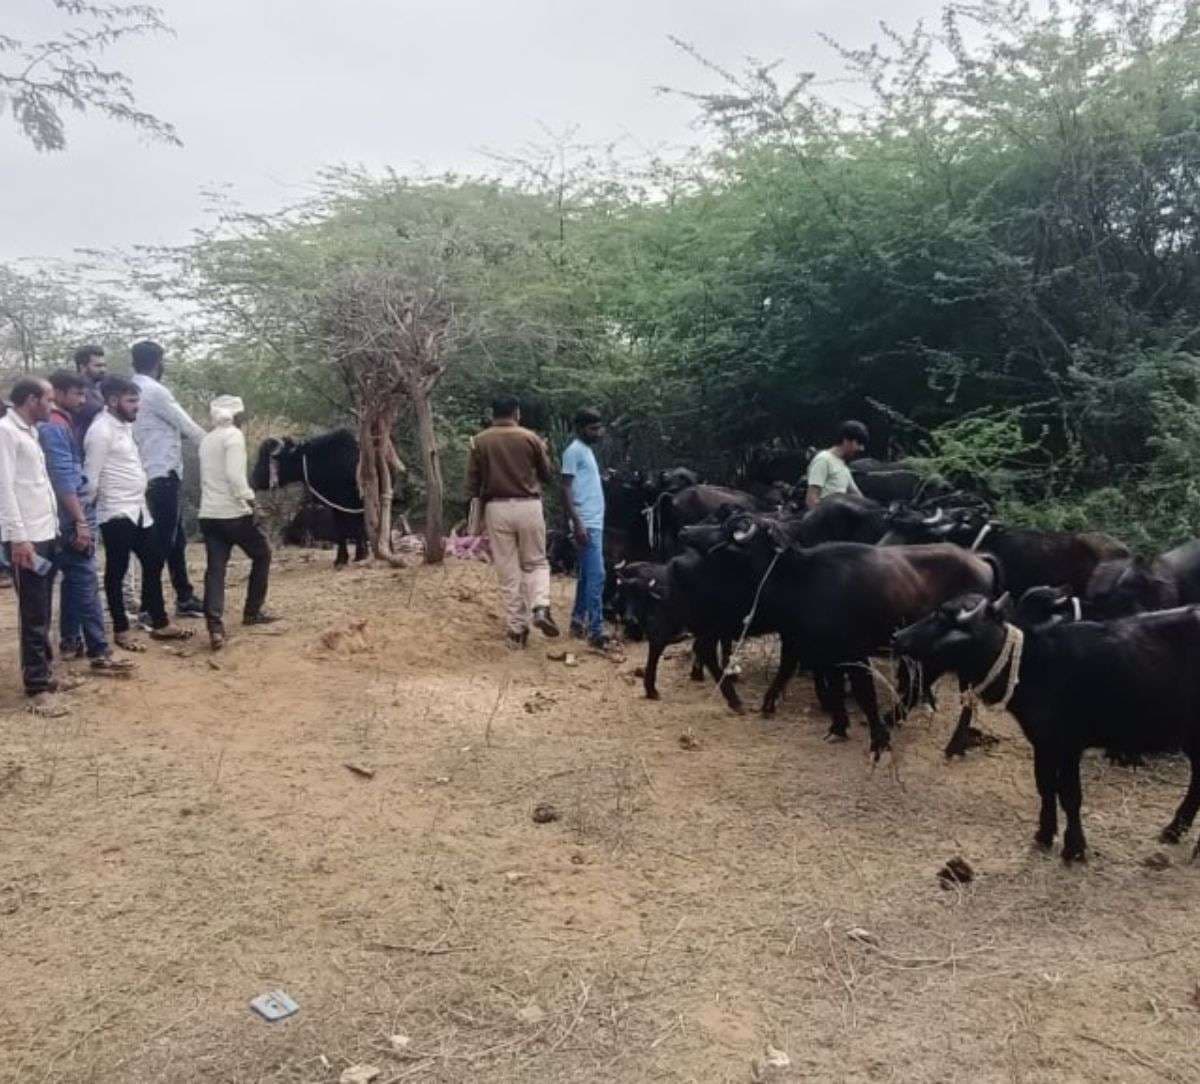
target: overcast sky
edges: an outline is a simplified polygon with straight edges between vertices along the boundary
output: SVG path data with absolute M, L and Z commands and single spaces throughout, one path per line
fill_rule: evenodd
M 140 106 L 177 125 L 183 149 L 145 143 L 135 132 L 95 117 L 69 116 L 66 152 L 34 153 L 7 116 L 0 117 L 0 258 L 69 255 L 74 248 L 182 241 L 203 219 L 202 189 L 227 185 L 249 208 L 272 209 L 300 195 L 318 167 L 339 162 L 393 167 L 400 171 L 488 170 L 482 148 L 512 149 L 539 137 L 539 123 L 556 130 L 575 124 L 589 142 L 625 138 L 649 148 L 695 143 L 690 104 L 654 93 L 658 84 L 713 90 L 715 79 L 670 43 L 669 33 L 691 41 L 710 58 L 736 68 L 746 56 L 783 60 L 786 73 L 808 70 L 833 79 L 841 70 L 819 32 L 856 46 L 875 39 L 880 17 L 901 28 L 938 14 L 940 0 L 498 0 L 159 0 L 176 37 L 135 39 L 110 56 L 112 63 L 134 77 Z M 0 35 L 44 37 L 63 25 L 50 0 L 0 0 Z

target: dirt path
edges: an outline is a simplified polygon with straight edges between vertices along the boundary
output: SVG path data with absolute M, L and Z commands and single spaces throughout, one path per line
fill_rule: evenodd
M 772 1080 L 1193 1081 L 1200 1079 L 1200 944 L 1197 928 L 1199 873 L 1180 846 L 1164 871 L 1142 866 L 1183 790 L 1184 767 L 1170 760 L 1137 773 L 1088 758 L 1085 815 L 1095 854 L 1087 869 L 1070 870 L 1028 848 L 1036 806 L 1027 749 L 1007 716 L 985 720 L 1005 740 L 993 750 L 947 766 L 939 754 L 951 723 L 920 717 L 900 737 L 902 783 L 867 769 L 862 728 L 849 745 L 829 746 L 804 681 L 774 721 L 730 717 L 707 688 L 689 684 L 683 657 L 665 666 L 662 703 L 644 702 L 627 665 L 581 653 L 577 669 L 548 659 L 543 643 L 515 658 L 496 641 L 497 602 L 487 568 L 451 563 L 444 571 L 331 573 L 328 556 L 290 554 L 272 586 L 287 626 L 241 634 L 211 669 L 206 650 L 153 648 L 136 683 L 91 684 L 66 722 L 30 718 L 16 696 L 12 598 L 1 598 L 0 819 L 0 1079 L 18 1081 L 334 1081 L 352 1063 L 376 1064 L 381 1080 L 746 1081 L 769 1043 L 791 1058 Z M 277 987 L 301 1004 L 296 1018 L 268 1025 L 247 1011 L 249 998 Z M 958 853 L 979 871 L 967 889 L 942 891 L 935 873 Z M 561 819 L 537 825 L 530 814 L 539 803 L 553 804 Z M 764 663 L 750 662 L 746 684 L 761 687 Z

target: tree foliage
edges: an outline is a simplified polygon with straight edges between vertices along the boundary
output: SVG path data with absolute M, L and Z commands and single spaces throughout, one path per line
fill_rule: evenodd
M 152 137 L 180 146 L 180 141 L 172 125 L 137 107 L 131 77 L 119 71 L 101 66 L 98 57 L 119 42 L 131 36 L 171 33 L 158 8 L 142 4 L 92 3 L 87 0 L 49 0 L 63 18 L 64 25 L 57 37 L 40 40 L 20 40 L 0 32 L 0 113 L 7 104 L 19 129 L 38 151 L 60 151 L 66 147 L 66 123 L 63 115 L 69 110 L 80 113 L 94 112 L 131 126 Z
M 569 134 L 500 159 L 503 180 L 325 174 L 317 197 L 269 216 L 227 210 L 191 247 L 138 255 L 138 278 L 149 290 L 192 313 L 190 381 L 241 391 L 261 411 L 315 427 L 350 418 L 351 404 L 331 369 L 320 326 L 322 290 L 349 268 L 394 268 L 418 251 L 434 256 L 425 272 L 444 285 L 465 328 L 432 404 L 453 489 L 466 443 L 495 390 L 522 395 L 530 423 L 553 434 L 581 403 L 598 404 L 614 422 L 605 461 L 651 466 L 688 462 L 713 478 L 728 477 L 748 448 L 767 440 L 822 444 L 842 417 L 860 416 L 872 426 L 876 454 L 911 454 L 988 494 L 1009 516 L 1035 522 L 1108 528 L 1142 545 L 1162 545 L 1200 532 L 1200 495 L 1190 477 L 1200 451 L 1200 223 L 1200 18 L 1195 0 L 1060 0 L 1038 10 L 1022 3 L 949 4 L 939 25 L 904 34 L 888 29 L 867 49 L 836 46 L 854 83 L 828 88 L 762 64 L 735 73 L 695 56 L 719 89 L 691 96 L 710 137 L 707 151 L 630 164 Z M 400 420 L 401 457 L 412 462 L 412 425 Z

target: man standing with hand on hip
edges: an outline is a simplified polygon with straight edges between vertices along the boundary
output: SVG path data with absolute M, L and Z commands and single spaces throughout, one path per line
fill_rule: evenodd
M 175 614 L 179 617 L 200 617 L 204 609 L 189 580 L 186 560 L 186 536 L 183 528 L 180 496 L 183 470 L 181 441 L 186 437 L 198 445 L 206 434 L 180 406 L 171 392 L 161 383 L 164 372 L 164 349 L 156 342 L 142 341 L 133 345 L 131 352 L 134 371 L 133 381 L 140 391 L 140 406 L 133 431 L 147 479 L 146 500 L 160 551 L 167 566 L 176 598 Z M 150 595 L 143 579 L 141 611 L 148 612 Z
M 212 651 L 220 650 L 225 644 L 224 613 L 226 570 L 233 547 L 237 545 L 251 560 L 251 569 L 243 613 L 243 625 L 259 625 L 274 622 L 277 618 L 262 609 L 267 593 L 271 551 L 267 538 L 254 521 L 252 504 L 256 495 L 247 480 L 247 458 L 245 440 L 240 428 L 244 408 L 241 398 L 224 395 L 213 400 L 210 407 L 213 429 L 204 437 L 200 447 L 201 500 L 199 518 L 207 555 L 204 594 L 204 609 Z
M 493 402 L 493 424 L 473 439 L 468 465 L 467 496 L 481 499 L 493 559 L 504 600 L 506 615 L 506 645 L 511 651 L 526 647 L 531 623 L 550 638 L 561 635 L 550 611 L 550 571 L 546 553 L 546 530 L 541 495 L 543 486 L 551 481 L 552 471 L 546 446 L 536 434 L 520 426 L 520 406 L 513 396 L 501 396 Z
M 571 633 L 579 638 L 587 638 L 590 646 L 602 650 L 609 646 L 603 624 L 603 592 L 605 580 L 603 537 L 605 502 L 600 472 L 593 448 L 603 435 L 602 415 L 591 409 L 581 409 L 574 417 L 575 438 L 564 451 L 561 464 L 563 505 L 579 552 L 577 592 L 571 619 Z
M 53 397 L 51 386 L 39 378 L 22 378 L 13 386 L 10 397 L 11 407 L 0 420 L 0 532 L 6 556 L 13 569 L 13 585 L 18 596 L 20 658 L 25 694 L 31 698 L 30 709 L 57 716 L 67 712 L 48 695 L 59 690 L 52 674 L 51 619 L 54 557 L 57 549 L 58 507 L 35 426 L 49 418 Z

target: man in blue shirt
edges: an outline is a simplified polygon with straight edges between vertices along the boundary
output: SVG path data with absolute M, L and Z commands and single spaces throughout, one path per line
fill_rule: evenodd
M 62 577 L 60 605 L 60 646 L 64 658 L 79 658 L 86 652 L 94 672 L 123 675 L 134 668 L 127 660 L 113 660 L 107 639 L 95 563 L 96 514 L 94 506 L 85 506 L 82 495 L 85 488 L 82 450 L 78 434 L 79 415 L 87 409 L 87 380 L 82 374 L 59 369 L 49 377 L 54 396 L 48 419 L 37 427 L 47 473 L 56 497 L 60 519 L 61 546 L 55 560 Z
M 591 647 L 603 649 L 609 644 L 604 631 L 602 602 L 605 577 L 603 542 L 605 503 L 599 468 L 592 446 L 600 440 L 604 432 L 601 415 L 593 409 L 580 409 L 574 419 L 576 436 L 563 453 L 561 466 L 563 503 L 579 553 L 577 593 L 570 625 L 571 633 L 581 639 L 586 636 Z

